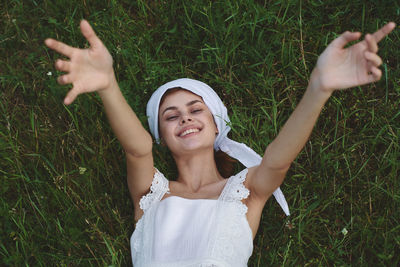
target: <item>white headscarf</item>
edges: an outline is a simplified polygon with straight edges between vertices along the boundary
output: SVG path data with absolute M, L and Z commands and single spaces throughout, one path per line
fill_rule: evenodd
M 167 83 L 158 88 L 153 94 L 148 102 L 146 111 L 151 132 L 155 138 L 157 143 L 160 143 L 158 124 L 159 105 L 162 97 L 167 90 L 178 87 L 185 89 L 201 97 L 211 112 L 213 116 L 219 132 L 214 143 L 214 148 L 216 151 L 220 150 L 226 153 L 233 158 L 239 160 L 242 164 L 248 168 L 259 165 L 262 159 L 259 155 L 243 143 L 239 143 L 228 138 L 227 135 L 231 129 L 229 126 L 230 121 L 227 112 L 227 110 L 220 98 L 212 88 L 203 82 L 187 78 L 182 78 Z M 288 205 L 280 188 L 278 188 L 273 194 L 287 216 L 290 216 Z

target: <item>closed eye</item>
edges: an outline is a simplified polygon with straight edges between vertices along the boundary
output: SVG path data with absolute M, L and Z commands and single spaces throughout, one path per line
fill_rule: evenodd
M 191 112 L 192 113 L 198 113 L 202 111 L 202 109 L 196 109 Z
M 171 117 L 167 117 L 166 120 L 171 121 L 179 117 L 177 116 L 169 116 Z

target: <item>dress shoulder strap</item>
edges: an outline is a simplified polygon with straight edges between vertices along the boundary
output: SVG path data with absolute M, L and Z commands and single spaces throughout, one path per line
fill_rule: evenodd
M 156 168 L 155 167 L 155 172 L 154 174 L 152 183 L 150 188 L 150 192 L 143 196 L 140 200 L 139 204 L 140 208 L 144 211 L 151 207 L 154 203 L 158 202 L 161 200 L 165 193 L 169 192 L 169 182 L 161 172 Z
M 233 176 L 230 177 L 223 191 L 222 191 L 220 199 L 224 201 L 233 202 L 240 201 L 247 198 L 251 192 L 244 186 L 244 182 L 247 176 L 248 170 L 247 168 L 237 174 Z

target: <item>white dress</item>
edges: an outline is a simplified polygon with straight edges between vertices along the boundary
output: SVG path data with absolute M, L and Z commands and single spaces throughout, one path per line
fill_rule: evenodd
M 253 250 L 253 244 L 252 231 L 246 218 L 247 206 L 240 201 L 246 199 L 250 192 L 244 185 L 248 169 L 244 170 L 229 178 L 218 199 L 188 199 L 175 196 L 168 197 L 161 201 L 163 197 L 169 190 L 169 181 L 157 170 L 154 176 L 150 192 L 140 200 L 140 208 L 145 212 L 137 223 L 130 240 L 133 265 L 137 267 L 222 267 L 245 267 Z

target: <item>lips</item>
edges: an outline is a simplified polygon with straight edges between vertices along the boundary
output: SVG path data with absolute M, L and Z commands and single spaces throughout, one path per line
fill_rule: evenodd
M 192 127 L 186 127 L 179 132 L 178 135 L 179 137 L 183 137 L 187 135 L 192 133 L 196 133 L 200 131 L 201 131 L 201 129 L 196 127 L 190 126 Z
M 199 129 L 189 129 L 185 131 L 179 135 L 181 137 L 186 136 L 188 134 L 196 132 L 199 132 Z

